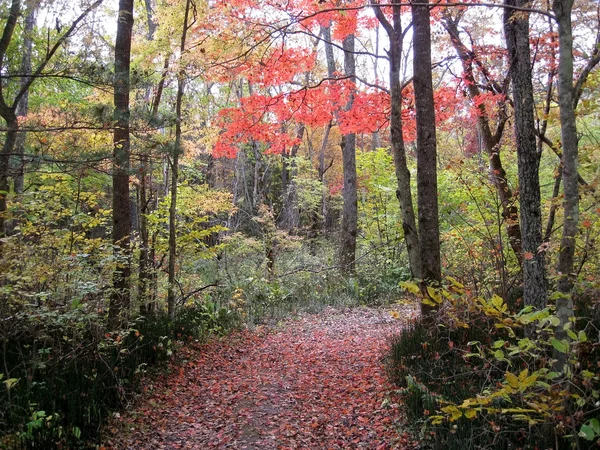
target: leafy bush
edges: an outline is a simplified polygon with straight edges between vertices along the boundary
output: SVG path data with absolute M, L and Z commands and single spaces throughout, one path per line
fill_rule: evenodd
M 129 328 L 118 332 L 106 332 L 99 324 L 105 320 L 97 312 L 76 308 L 62 311 L 44 306 L 24 306 L 2 320 L 3 358 L 0 392 L 0 434 L 5 435 L 0 441 L 0 448 L 76 448 L 94 437 L 100 424 L 113 411 L 123 406 L 137 388 L 146 370 L 170 358 L 179 344 L 205 336 L 209 333 L 223 333 L 236 322 L 233 312 L 207 301 L 194 303 L 180 310 L 172 322 L 163 313 L 152 317 L 141 317 L 131 323 Z
M 570 448 L 584 440 L 598 439 L 597 405 L 600 400 L 600 379 L 597 366 L 599 343 L 588 338 L 589 333 L 581 326 L 568 329 L 569 340 L 558 340 L 555 335 L 555 328 L 558 323 L 550 308 L 535 312 L 530 306 L 516 313 L 510 311 L 507 304 L 498 296 L 487 299 L 466 295 L 461 284 L 453 280 L 446 288 L 430 290 L 430 297 L 425 301 L 439 304 L 439 311 L 430 324 L 416 323 L 393 340 L 388 360 L 390 377 L 401 389 L 411 423 L 425 445 L 438 449 L 521 448 Z M 568 354 L 569 364 L 565 372 L 556 368 L 553 356 L 560 352 Z M 588 327 L 594 326 L 586 321 Z

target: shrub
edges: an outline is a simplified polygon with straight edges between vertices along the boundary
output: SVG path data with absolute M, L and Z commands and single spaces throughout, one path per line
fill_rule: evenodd
M 580 441 L 597 439 L 600 431 L 595 411 L 600 397 L 600 381 L 597 363 L 598 341 L 591 341 L 583 326 L 593 326 L 590 322 L 575 324 L 568 331 L 570 340 L 557 340 L 554 330 L 558 322 L 550 307 L 537 312 L 529 307 L 515 313 L 510 311 L 507 304 L 498 296 L 487 299 L 466 295 L 461 284 L 453 280 L 447 287 L 430 291 L 430 296 L 425 301 L 440 305 L 432 326 L 417 322 L 393 340 L 388 360 L 389 373 L 392 380 L 401 387 L 410 422 L 425 444 L 432 448 L 446 449 L 487 448 L 569 448 L 580 445 Z M 569 353 L 569 365 L 565 371 L 556 370 L 553 356 L 558 352 Z
M 205 336 L 209 333 L 222 333 L 235 323 L 235 317 L 230 311 L 206 301 L 197 302 L 180 309 L 172 322 L 163 314 L 135 319 L 127 329 L 116 332 L 106 332 L 100 325 L 105 319 L 96 312 L 86 312 L 82 307 L 64 311 L 41 306 L 23 306 L 3 321 L 1 329 L 4 349 L 0 391 L 0 441 L 0 448 L 77 448 L 94 438 L 100 425 L 107 416 L 124 405 L 138 387 L 143 374 L 151 367 L 156 366 L 170 358 L 179 344 Z

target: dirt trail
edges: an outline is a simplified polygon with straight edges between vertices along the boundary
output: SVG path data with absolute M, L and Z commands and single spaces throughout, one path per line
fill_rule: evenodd
M 392 319 L 389 310 L 359 308 L 340 311 L 331 309 L 317 315 L 306 315 L 273 329 L 262 328 L 233 335 L 190 351 L 189 360 L 179 371 L 147 388 L 154 393 L 146 396 L 140 405 L 124 414 L 109 427 L 110 438 L 106 440 L 106 448 L 131 449 L 384 449 L 408 447 L 405 436 L 399 436 L 396 423 L 401 415 L 396 404 L 388 398 L 389 387 L 380 359 L 388 343 L 387 338 L 406 324 L 404 320 Z M 412 310 L 400 311 L 403 316 L 412 315 Z

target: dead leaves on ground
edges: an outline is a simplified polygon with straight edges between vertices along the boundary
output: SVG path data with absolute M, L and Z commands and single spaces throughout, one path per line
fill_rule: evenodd
M 287 322 L 277 329 L 262 328 L 252 331 L 247 330 L 212 342 L 199 348 L 187 348 L 188 362 L 173 370 L 167 379 L 154 382 L 152 394 L 147 395 L 137 408 L 123 414 L 110 425 L 105 447 L 117 449 L 352 449 L 375 449 L 406 448 L 410 446 L 405 435 L 399 436 L 397 423 L 401 414 L 396 403 L 388 399 L 389 386 L 380 360 L 387 344 L 387 337 L 401 328 L 403 322 L 392 318 L 389 311 L 360 308 L 341 311 L 329 309 L 318 315 L 307 315 Z

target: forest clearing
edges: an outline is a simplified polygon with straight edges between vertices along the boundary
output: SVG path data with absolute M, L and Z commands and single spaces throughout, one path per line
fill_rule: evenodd
M 589 450 L 600 447 L 600 148 L 600 3 L 596 0 L 388 1 L 370 0 L 4 0 L 0 12 L 0 450 L 45 449 L 196 448 L 509 450 Z

